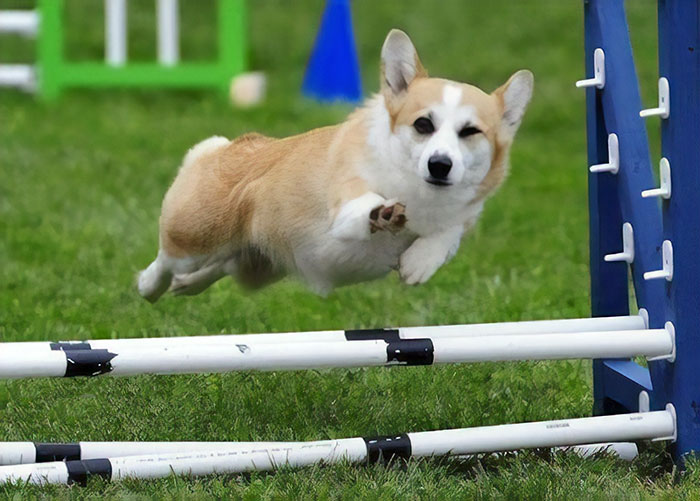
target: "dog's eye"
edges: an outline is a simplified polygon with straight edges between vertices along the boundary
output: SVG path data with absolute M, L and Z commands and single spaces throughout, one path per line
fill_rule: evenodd
M 470 126 L 465 126 L 460 130 L 458 134 L 460 138 L 465 138 L 482 132 L 478 128 Z
M 423 117 L 419 117 L 421 118 L 416 119 L 413 125 L 416 131 L 420 134 L 432 134 L 435 130 L 434 126 L 432 122 L 429 118 Z

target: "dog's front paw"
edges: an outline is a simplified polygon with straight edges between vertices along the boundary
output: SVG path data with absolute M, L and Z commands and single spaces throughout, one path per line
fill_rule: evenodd
M 444 256 L 438 253 L 431 253 L 429 245 L 421 245 L 417 241 L 401 255 L 399 265 L 399 273 L 401 278 L 406 284 L 411 285 L 426 283 L 445 262 Z
M 381 230 L 386 230 L 395 235 L 404 228 L 407 220 L 405 213 L 405 206 L 399 202 L 388 206 L 382 205 L 372 210 L 369 215 L 370 223 L 370 232 L 374 233 Z

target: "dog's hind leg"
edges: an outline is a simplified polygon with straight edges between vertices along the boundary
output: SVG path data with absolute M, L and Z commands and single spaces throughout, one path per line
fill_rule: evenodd
M 230 274 L 230 266 L 235 266 L 232 259 L 223 263 L 219 262 L 208 265 L 192 273 L 180 274 L 176 274 L 173 278 L 170 287 L 170 292 L 175 295 L 195 295 L 202 292 L 214 283 L 225 276 Z
M 167 291 L 171 283 L 173 275 L 170 269 L 166 264 L 166 259 L 161 251 L 156 258 L 145 270 L 143 270 L 139 273 L 137 286 L 140 295 L 152 303 L 157 301 L 163 293 Z

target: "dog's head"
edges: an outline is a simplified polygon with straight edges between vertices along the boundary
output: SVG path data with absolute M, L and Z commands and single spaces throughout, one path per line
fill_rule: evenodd
M 387 36 L 381 52 L 382 70 L 382 93 L 390 118 L 392 151 L 400 154 L 402 167 L 412 171 L 437 189 L 447 190 L 452 186 L 478 186 L 485 195 L 499 185 L 506 175 L 508 151 L 531 97 L 533 88 L 533 74 L 526 70 L 518 71 L 503 85 L 489 95 L 473 85 L 436 78 L 429 78 L 409 37 L 401 30 L 392 30 Z

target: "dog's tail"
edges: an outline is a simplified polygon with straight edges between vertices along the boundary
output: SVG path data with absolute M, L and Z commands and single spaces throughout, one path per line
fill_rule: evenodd
M 183 160 L 181 168 L 184 168 L 195 163 L 197 159 L 214 152 L 230 144 L 232 142 L 224 136 L 213 136 L 201 141 L 188 150 Z

